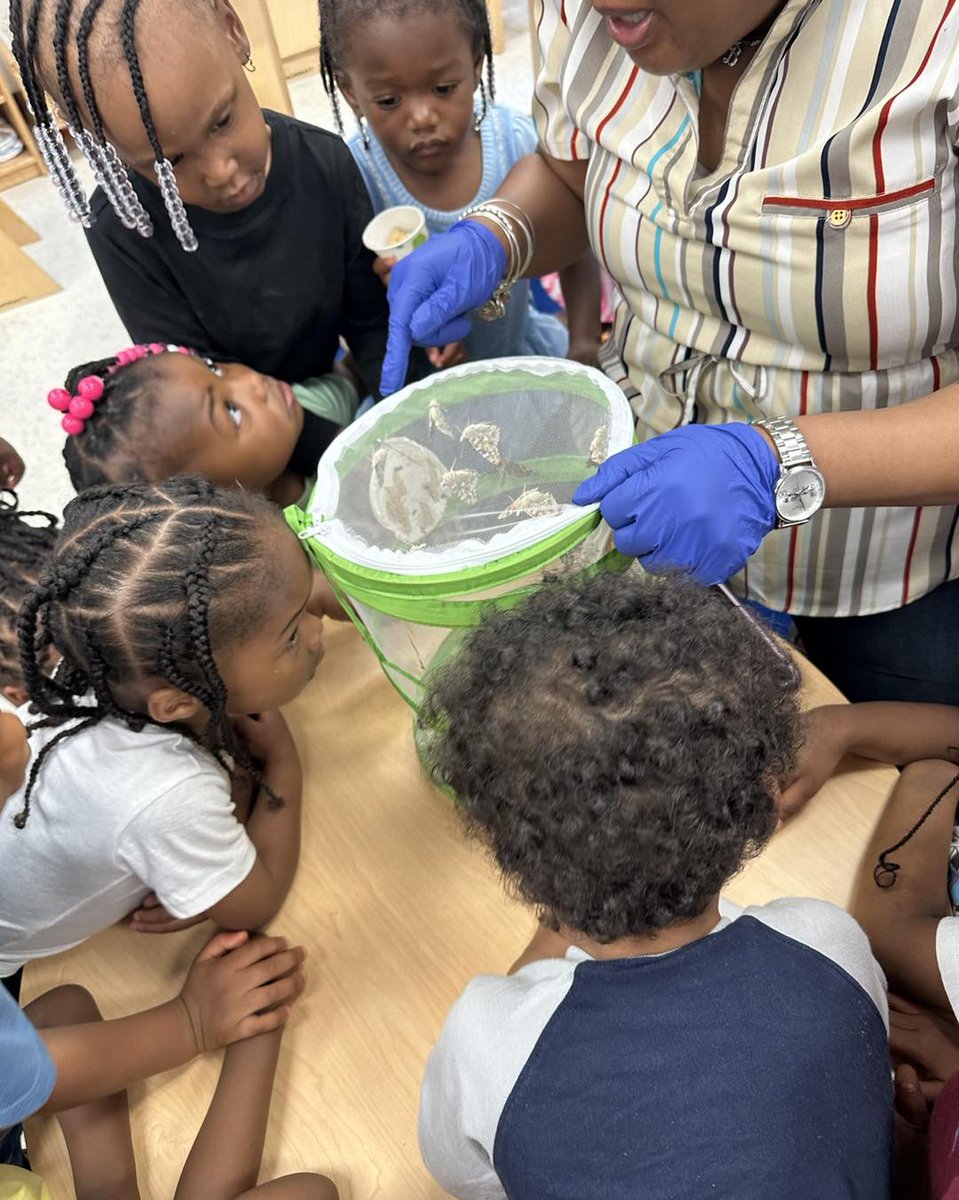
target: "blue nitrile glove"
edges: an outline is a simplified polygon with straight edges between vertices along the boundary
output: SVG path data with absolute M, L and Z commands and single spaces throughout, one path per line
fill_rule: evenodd
M 506 268 L 506 252 L 495 234 L 486 226 L 471 220 L 460 220 L 445 233 L 434 236 L 410 255 L 396 263 L 392 269 L 388 291 L 389 315 L 389 334 L 381 381 L 381 393 L 385 396 L 397 391 L 405 382 L 411 345 L 440 346 L 462 340 L 469 334 L 471 326 L 463 315 L 488 301 L 503 278 Z
M 601 465 L 596 475 L 581 484 L 572 498 L 577 504 L 600 502 L 602 516 L 615 531 L 615 543 L 622 553 L 639 558 L 652 571 L 673 568 L 689 571 L 698 582 L 708 585 L 722 582 L 740 570 L 776 522 L 774 490 L 780 476 L 780 461 L 761 433 L 747 424 L 732 423 L 723 425 L 689 425 L 654 438 L 616 454 Z

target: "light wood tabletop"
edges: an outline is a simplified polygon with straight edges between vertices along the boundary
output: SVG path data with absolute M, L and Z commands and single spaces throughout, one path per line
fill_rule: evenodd
M 294 889 L 272 928 L 309 948 L 309 982 L 284 1039 L 261 1178 L 307 1169 L 332 1175 L 344 1200 L 437 1200 L 444 1195 L 420 1164 L 416 1136 L 418 1089 L 424 1063 L 450 1005 L 473 974 L 505 970 L 533 932 L 530 914 L 504 897 L 496 877 L 481 854 L 463 839 L 448 801 L 426 781 L 413 749 L 410 712 L 384 679 L 377 663 L 351 626 L 329 629 L 327 655 L 315 681 L 287 712 L 304 760 L 306 785 L 302 858 Z M 844 904 L 858 858 L 896 776 L 891 768 L 858 764 L 835 779 L 726 890 L 738 902 L 760 902 L 782 895 L 816 896 Z M 118 925 L 65 955 L 34 963 L 25 971 L 24 1000 L 62 982 L 78 982 L 91 990 L 108 1018 L 148 1007 L 174 994 L 193 955 L 211 933 L 208 925 L 174 935 L 137 935 Z M 132 1113 L 143 1200 L 169 1200 L 219 1072 L 219 1056 L 210 1056 L 132 1089 Z M 58 1199 L 74 1198 L 66 1154 L 54 1119 L 27 1124 L 34 1165 Z M 806 693 L 811 704 L 835 701 L 840 696 L 820 675 L 809 669 Z

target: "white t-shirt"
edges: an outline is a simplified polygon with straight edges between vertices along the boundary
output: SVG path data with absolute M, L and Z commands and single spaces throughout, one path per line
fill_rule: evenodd
M 504 1109 L 542 1037 L 572 988 L 577 965 L 592 960 L 575 946 L 563 958 L 534 961 L 511 976 L 480 976 L 471 981 L 452 1009 L 426 1066 L 419 1113 L 419 1140 L 424 1161 L 435 1179 L 452 1195 L 463 1200 L 503 1200 L 505 1192 L 493 1166 L 494 1145 Z M 711 933 L 720 932 L 745 915 L 828 958 L 862 988 L 888 1028 L 886 982 L 863 931 L 849 914 L 830 903 L 805 899 L 786 899 L 744 909 L 724 899 L 720 901 L 721 920 Z
M 947 916 L 940 920 L 937 927 L 936 940 L 937 961 L 946 993 L 954 1013 L 959 1021 L 959 916 Z
M 13 974 L 25 961 L 66 950 L 128 915 L 152 889 L 173 917 L 187 918 L 202 914 L 245 880 L 256 860 L 256 848 L 235 816 L 228 777 L 212 757 L 178 732 L 148 725 L 139 733 L 109 718 L 54 747 L 42 765 L 25 827 L 18 831 L 13 820 L 22 807 L 23 789 L 11 796 L 0 813 L 0 978 Z M 33 731 L 29 741 L 34 757 L 63 727 Z M 18 715 L 28 724 L 32 717 L 25 707 Z

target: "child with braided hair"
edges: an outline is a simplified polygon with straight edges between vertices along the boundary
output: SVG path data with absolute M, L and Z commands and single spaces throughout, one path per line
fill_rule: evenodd
M 49 392 L 48 403 L 63 413 L 62 424 L 68 435 L 62 455 L 76 491 L 108 482 L 158 482 L 175 475 L 199 474 L 218 486 L 260 492 L 282 506 L 300 500 L 310 485 L 321 453 L 355 413 L 356 393 L 347 380 L 335 374 L 293 386 L 240 364 L 215 362 L 184 347 L 157 343 L 124 349 L 112 357 L 73 368 L 62 386 Z
M 154 485 L 93 487 L 66 506 L 63 531 L 50 561 L 22 606 L 18 634 L 30 707 L 20 711 L 29 728 L 32 757 L 27 777 L 0 819 L 0 977 L 11 975 L 27 960 L 69 948 L 133 911 L 132 928 L 158 932 L 208 916 L 227 929 L 257 929 L 272 918 L 288 891 L 298 859 L 302 779 L 296 748 L 278 708 L 296 696 L 312 677 L 322 655 L 321 622 L 304 610 L 312 590 L 311 562 L 273 504 L 252 494 L 219 491 L 202 479 L 189 476 Z M 63 659 L 53 678 L 43 668 L 48 645 Z
M 200 1054 L 227 1047 L 215 1096 L 180 1177 L 176 1200 L 225 1200 L 263 1195 L 278 1200 L 336 1200 L 337 1190 L 326 1177 L 300 1173 L 256 1188 L 280 1039 L 293 1005 L 304 989 L 304 951 L 277 937 L 256 938 L 239 931 L 214 935 L 195 958 L 177 997 L 135 1014 L 104 1022 L 92 995 L 76 985 L 61 985 L 35 999 L 21 1012 L 11 995 L 0 985 L 0 1196 L 5 1200 L 51 1200 L 41 1180 L 26 1169 L 18 1138 L 3 1136 L 29 1115 L 57 1113 L 68 1146 L 77 1197 L 139 1196 L 125 1089 L 135 1082 L 182 1065 Z M 25 728 L 13 715 L 0 713 L 0 814 L 9 795 L 21 785 L 30 755 Z M 229 1154 L 223 1143 L 229 1130 Z
M 293 383 L 330 373 L 342 339 L 349 345 L 364 393 L 377 387 L 386 338 L 387 304 L 360 236 L 373 211 L 350 154 L 335 135 L 259 107 L 243 67 L 250 62 L 249 40 L 230 0 L 11 0 L 12 46 L 35 119 L 39 144 L 70 213 L 86 227 L 87 238 L 118 313 L 136 343 L 177 342 Z M 84 196 L 45 95 L 54 97 L 99 183 L 91 198 Z
M 359 121 L 359 130 L 348 142 L 377 212 L 400 204 L 422 209 L 430 232 L 444 232 L 471 208 L 491 199 L 517 160 L 536 150 L 537 138 L 529 116 L 495 104 L 492 44 L 486 0 L 320 0 L 321 72 L 341 133 L 343 127 L 337 92 L 341 92 Z M 443 368 L 461 360 L 527 354 L 570 357 L 595 364 L 601 335 L 601 302 L 598 266 L 590 254 L 561 274 L 569 326 L 531 307 L 529 282 L 515 285 L 503 317 L 491 324 L 476 320 L 465 341 L 429 351 L 432 365 Z M 387 283 L 393 259 L 377 259 L 377 272 Z
M 19 512 L 16 492 L 2 491 L 0 495 L 0 695 L 16 708 L 27 700 L 17 647 L 16 625 L 19 608 L 28 591 L 36 582 L 43 566 L 53 549 L 57 532 L 57 521 L 53 515 L 43 512 Z

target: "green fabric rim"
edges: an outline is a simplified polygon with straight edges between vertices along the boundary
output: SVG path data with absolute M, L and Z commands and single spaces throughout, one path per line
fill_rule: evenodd
M 420 576 L 404 575 L 367 568 L 348 561 L 331 551 L 314 537 L 304 536 L 312 524 L 310 516 L 296 506 L 291 506 L 284 511 L 288 523 L 335 586 L 357 601 L 395 618 L 421 624 L 456 628 L 475 624 L 489 598 L 473 601 L 458 599 L 465 594 L 486 590 L 544 569 L 581 542 L 600 522 L 600 512 L 593 511 L 530 548 L 481 566 L 450 573 Z M 530 589 L 519 589 L 522 595 Z

